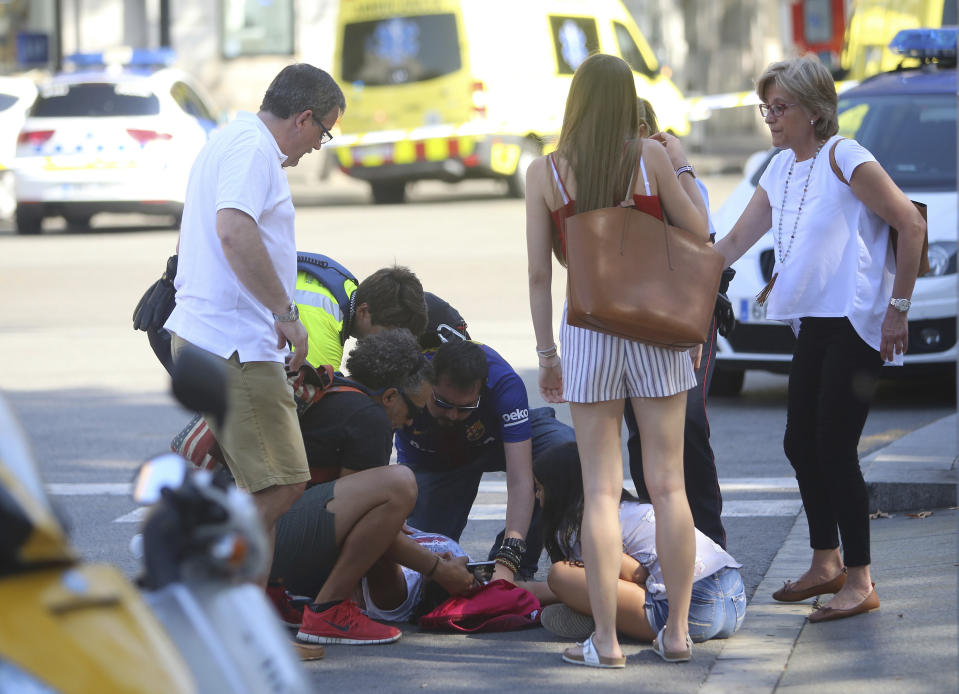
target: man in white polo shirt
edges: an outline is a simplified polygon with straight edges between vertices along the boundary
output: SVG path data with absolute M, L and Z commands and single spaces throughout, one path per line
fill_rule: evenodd
M 331 140 L 330 131 L 346 109 L 342 91 L 329 74 L 306 63 L 284 67 L 269 86 L 257 114 L 242 112 L 210 140 L 197 158 L 191 171 L 181 226 L 175 307 L 164 327 L 171 331 L 174 356 L 189 343 L 222 359 L 229 369 L 229 407 L 223 429 L 209 421 L 238 485 L 252 493 L 271 539 L 277 519 L 285 513 L 302 493 L 310 475 L 292 392 L 286 380 L 286 370 L 295 371 L 305 362 L 309 343 L 293 299 L 297 269 L 293 203 L 283 167 L 296 166 L 301 157 Z

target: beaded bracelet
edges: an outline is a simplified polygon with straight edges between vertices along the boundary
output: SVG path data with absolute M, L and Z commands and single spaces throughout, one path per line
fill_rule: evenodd
M 519 568 L 517 564 L 511 561 L 505 559 L 501 557 L 497 556 L 495 560 L 498 564 L 500 564 L 504 566 L 508 569 L 514 574 L 518 573 Z

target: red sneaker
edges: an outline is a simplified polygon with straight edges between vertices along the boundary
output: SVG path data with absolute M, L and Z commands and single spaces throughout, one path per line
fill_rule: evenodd
M 302 621 L 303 607 L 299 607 L 294 603 L 292 595 L 281 585 L 274 584 L 267 586 L 266 591 L 268 598 L 275 608 L 281 621 L 289 628 L 299 628 Z
M 379 623 L 363 615 L 358 605 L 353 600 L 345 600 L 322 612 L 315 611 L 316 605 L 311 603 L 304 611 L 303 618 L 297 636 L 298 640 L 311 643 L 368 645 L 392 643 L 399 639 L 402 633 L 399 629 Z

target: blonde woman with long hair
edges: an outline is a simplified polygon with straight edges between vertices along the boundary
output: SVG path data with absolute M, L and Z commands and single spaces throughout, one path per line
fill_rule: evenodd
M 552 322 L 551 253 L 565 266 L 565 219 L 571 215 L 618 204 L 629 196 L 637 207 L 660 218 L 665 212 L 671 222 L 707 243 L 707 212 L 689 166 L 674 170 L 669 157 L 682 149 L 676 137 L 664 135 L 665 147 L 638 138 L 637 98 L 632 71 L 621 58 L 596 53 L 581 64 L 572 80 L 557 152 L 534 161 L 527 174 L 527 237 L 531 312 L 540 360 L 539 385 L 543 399 L 553 403 L 569 401 L 581 459 L 584 488 L 584 508 L 580 540 L 586 572 L 589 601 L 597 629 L 584 643 L 565 650 L 563 657 L 567 662 L 595 667 L 624 668 L 625 659 L 615 631 L 616 600 L 622 543 L 618 509 L 623 478 L 621 427 L 626 397 L 631 400 L 640 428 L 645 476 L 658 521 L 656 539 L 669 605 L 668 619 L 653 641 L 654 650 L 670 663 L 688 661 L 692 652 L 687 627 L 695 552 L 694 529 L 683 480 L 683 431 L 686 391 L 695 385 L 694 364 L 699 355 L 665 349 L 567 325 L 564 315 L 560 328 L 562 358 L 556 347 Z

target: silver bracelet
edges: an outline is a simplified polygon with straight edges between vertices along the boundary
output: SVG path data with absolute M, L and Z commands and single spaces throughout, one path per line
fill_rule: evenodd
M 676 174 L 677 178 L 682 174 L 688 172 L 692 175 L 693 178 L 697 178 L 695 172 L 692 166 L 688 164 L 682 166 L 676 170 Z
M 537 347 L 536 351 L 539 356 L 545 358 L 551 357 L 557 355 L 557 346 L 554 342 L 551 346 L 544 349 L 541 349 Z

